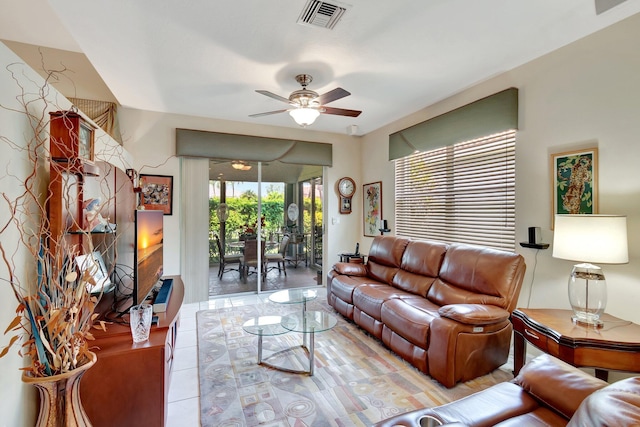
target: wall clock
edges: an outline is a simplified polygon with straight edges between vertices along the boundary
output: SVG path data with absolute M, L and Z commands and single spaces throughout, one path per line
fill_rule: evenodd
M 340 204 L 339 211 L 342 214 L 350 214 L 352 210 L 352 198 L 354 194 L 356 189 L 354 180 L 349 177 L 344 177 L 339 179 L 337 183 Z
M 293 222 L 297 220 L 298 219 L 299 211 L 297 204 L 293 203 L 292 203 L 288 206 L 287 213 L 288 219 Z
M 77 159 L 90 162 L 94 160 L 94 127 L 86 121 L 78 114 L 72 111 L 59 111 L 50 113 L 50 154 L 52 159 L 56 161 L 71 161 Z

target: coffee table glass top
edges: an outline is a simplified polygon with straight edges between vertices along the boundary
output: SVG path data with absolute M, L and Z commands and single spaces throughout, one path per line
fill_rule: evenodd
M 274 293 L 269 296 L 269 300 L 276 303 L 285 304 L 296 304 L 305 303 L 309 301 L 313 300 L 317 298 L 317 291 L 314 289 L 290 289 L 279 291 Z
M 282 317 L 281 325 L 286 329 L 290 331 L 302 333 L 312 333 L 326 331 L 337 325 L 337 319 L 330 314 L 322 311 L 306 311 L 305 313 L 293 314 Z
M 282 316 L 259 316 L 246 321 L 242 327 L 248 333 L 263 336 L 271 336 L 284 334 L 291 331 L 288 329 L 284 328 L 282 324 L 283 318 Z

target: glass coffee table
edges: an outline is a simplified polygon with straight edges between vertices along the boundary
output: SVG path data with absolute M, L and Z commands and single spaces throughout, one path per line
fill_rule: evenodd
M 269 301 L 280 304 L 301 304 L 303 315 L 306 311 L 307 302 L 317 299 L 317 291 L 314 289 L 299 289 L 289 289 L 276 292 L 269 296 Z
M 314 375 L 314 351 L 315 333 L 329 330 L 337 324 L 337 319 L 330 314 L 322 311 L 306 311 L 306 302 L 317 298 L 316 290 L 293 289 L 274 293 L 270 297 L 270 301 L 286 304 L 302 304 L 302 312 L 283 316 L 258 316 L 243 323 L 243 330 L 258 337 L 258 364 L 263 365 L 286 372 Z M 263 357 L 263 337 L 281 335 L 290 332 L 297 332 L 303 334 L 303 345 L 290 347 L 271 354 L 267 357 Z M 297 349 L 302 349 L 308 359 L 309 369 L 294 369 L 269 363 L 268 360 Z M 307 347 L 307 338 L 310 343 Z

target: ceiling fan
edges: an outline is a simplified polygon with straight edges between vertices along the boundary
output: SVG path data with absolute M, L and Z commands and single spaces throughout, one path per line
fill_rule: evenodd
M 304 127 L 312 124 L 320 114 L 328 114 L 352 117 L 358 117 L 362 111 L 338 108 L 327 107 L 326 104 L 350 95 L 351 93 L 339 87 L 321 95 L 314 91 L 307 89 L 307 85 L 312 82 L 312 76 L 307 74 L 299 74 L 294 78 L 303 88 L 293 92 L 286 98 L 265 90 L 256 90 L 256 92 L 286 103 L 292 106 L 291 108 L 249 115 L 249 117 L 259 117 L 267 115 L 282 113 L 288 111 L 292 118 L 300 125 Z

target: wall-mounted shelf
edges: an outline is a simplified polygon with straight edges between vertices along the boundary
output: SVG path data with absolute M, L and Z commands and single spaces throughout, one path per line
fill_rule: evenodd
M 520 242 L 520 245 L 523 247 L 537 249 L 546 249 L 551 245 L 548 243 L 536 243 Z

